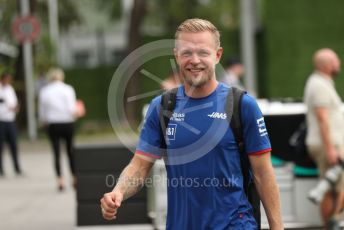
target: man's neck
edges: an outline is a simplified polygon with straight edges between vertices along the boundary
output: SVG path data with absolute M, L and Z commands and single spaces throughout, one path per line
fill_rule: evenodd
M 218 85 L 218 83 L 215 78 L 213 78 L 203 86 L 201 87 L 193 87 L 185 83 L 184 82 L 185 90 L 185 94 L 190 97 L 195 98 L 200 98 L 205 97 L 209 95 L 215 91 Z
M 330 75 L 322 71 L 316 70 L 317 73 L 322 76 L 326 78 L 327 79 L 333 80 L 333 77 Z

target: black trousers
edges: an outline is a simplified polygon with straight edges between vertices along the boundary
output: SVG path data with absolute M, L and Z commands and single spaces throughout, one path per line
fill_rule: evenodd
M 66 149 L 67 154 L 70 168 L 72 174 L 75 175 L 75 167 L 73 149 L 74 127 L 74 123 L 52 123 L 48 125 L 48 130 L 47 128 L 48 135 L 52 148 L 54 156 L 54 163 L 56 175 L 59 177 L 63 174 L 61 172 L 60 159 L 60 141 L 63 140 L 65 141 Z
M 2 159 L 4 143 L 6 142 L 8 143 L 13 162 L 16 173 L 20 173 L 21 171 L 19 163 L 18 154 L 17 139 L 17 135 L 16 126 L 15 122 L 8 122 L 0 121 L 0 174 L 3 174 L 3 166 Z

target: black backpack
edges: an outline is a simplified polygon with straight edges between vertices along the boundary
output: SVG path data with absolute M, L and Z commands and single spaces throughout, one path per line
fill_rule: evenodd
M 241 118 L 241 103 L 243 95 L 247 93 L 242 90 L 235 87 L 231 87 L 228 93 L 226 107 L 227 118 L 233 131 L 238 147 L 240 154 L 241 167 L 243 175 L 243 184 L 244 190 L 247 196 L 249 201 L 253 208 L 253 214 L 258 226 L 259 230 L 261 229 L 260 198 L 256 188 L 254 182 L 251 178 L 251 168 L 249 160 L 244 148 L 243 137 L 242 125 Z M 166 149 L 166 128 L 171 117 L 173 113 L 176 103 L 176 96 L 178 88 L 174 88 L 174 89 L 167 91 L 162 94 L 160 113 L 159 115 L 161 127 L 162 134 L 164 135 L 163 141 L 161 147 Z

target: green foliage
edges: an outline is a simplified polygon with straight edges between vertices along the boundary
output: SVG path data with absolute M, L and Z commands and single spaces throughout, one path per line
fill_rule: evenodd
M 122 12 L 122 1 L 120 0 L 110 0 L 112 1 L 106 0 L 97 0 L 98 8 L 102 10 L 105 9 L 107 9 L 112 20 L 113 19 L 120 19 Z
M 66 83 L 71 84 L 75 89 L 78 99 L 82 99 L 84 101 L 87 112 L 87 114 L 83 120 L 92 120 L 105 121 L 108 119 L 107 108 L 107 102 L 108 88 L 113 75 L 115 71 L 116 67 L 111 66 L 109 67 L 101 67 L 90 69 L 71 69 L 65 71 L 66 79 L 65 78 Z
M 35 49 L 35 68 L 36 72 L 41 73 L 47 72 L 50 67 L 52 66 L 56 66 L 57 62 L 55 57 L 56 49 L 52 43 L 50 38 L 48 34 L 47 33 L 43 33 L 40 38 L 40 42 L 36 44 Z
M 80 13 L 79 12 L 74 2 L 75 1 L 67 0 L 59 0 L 58 3 L 59 24 L 61 30 L 66 30 L 72 25 L 81 23 Z
M 344 26 L 340 22 L 344 21 L 344 15 L 342 11 L 344 5 L 344 1 L 340 0 L 323 1 L 321 0 L 291 0 L 287 1 L 279 0 L 265 2 L 266 9 L 264 17 L 265 31 L 264 47 L 265 53 L 264 60 L 264 64 L 267 94 L 268 97 L 302 97 L 304 85 L 307 77 L 313 71 L 312 61 L 312 57 L 315 51 L 320 48 L 326 47 L 334 49 L 342 60 L 344 60 L 344 54 L 342 51 L 344 48 Z M 341 75 L 336 81 L 336 85 L 342 97 L 344 96 L 344 80 Z
M 8 60 L 4 62 L 0 62 L 0 74 L 2 74 L 4 72 L 8 72 L 14 75 L 14 73 L 15 59 L 11 58 L 8 59 Z
M 12 12 L 15 12 L 17 6 L 16 1 L 6 0 L 0 0 L 0 42 L 11 44 L 11 27 L 12 21 L 14 18 L 14 13 Z M 4 71 L 13 73 L 15 62 L 14 58 L 8 57 L 0 57 L 0 74 Z
M 148 12 L 145 21 L 151 25 L 156 25 L 164 27 L 166 33 L 174 34 L 177 27 L 181 22 L 189 18 L 201 18 L 209 20 L 217 26 L 219 30 L 237 29 L 239 20 L 238 9 L 238 0 L 218 0 L 214 1 L 208 0 L 163 0 L 165 1 L 157 0 L 148 0 L 147 5 L 147 10 Z
M 49 33 L 49 28 L 48 1 L 36 1 L 35 8 L 35 13 L 40 20 L 41 26 L 41 34 L 38 41 L 35 43 L 34 50 L 35 48 L 34 57 L 34 66 L 35 70 L 38 74 L 45 73 L 51 67 L 57 65 L 56 54 L 56 47 Z M 58 12 L 59 30 L 65 31 L 75 24 L 81 23 L 81 19 L 79 11 L 74 1 L 70 0 L 57 0 Z
M 1 38 L 4 39 L 8 40 L 11 38 L 11 34 L 9 33 L 11 30 L 11 25 L 13 18 L 14 18 L 17 7 L 17 1 L 9 0 L 0 0 L 0 30 Z
M 75 3 L 75 1 L 71 0 L 59 0 L 57 1 L 58 5 L 58 18 L 60 30 L 65 31 L 69 29 L 72 25 L 81 23 L 81 20 L 80 13 Z M 48 19 L 48 1 L 37 1 L 36 8 L 36 12 L 41 19 Z M 49 20 L 41 20 L 41 22 L 45 28 L 48 27 Z
M 172 72 L 172 66 L 170 60 L 174 61 L 174 57 L 172 56 L 163 56 L 165 57 L 160 57 L 150 60 L 152 61 L 147 62 L 142 66 L 141 70 L 144 70 L 157 77 L 162 81 Z M 139 77 L 140 92 L 141 94 L 149 92 L 152 92 L 161 89 L 160 84 L 161 82 L 154 81 L 143 74 L 141 73 Z M 153 96 L 145 98 L 139 102 L 141 108 L 144 104 L 148 104 L 155 95 L 153 95 Z

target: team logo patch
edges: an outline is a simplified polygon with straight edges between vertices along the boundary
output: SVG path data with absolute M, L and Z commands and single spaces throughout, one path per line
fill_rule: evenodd
M 174 112 L 171 117 L 170 120 L 173 121 L 183 122 L 185 118 L 185 113 L 180 113 Z
M 257 119 L 258 131 L 259 129 L 260 136 L 264 136 L 268 134 L 267 131 L 265 123 L 263 116 L 262 118 Z
M 208 117 L 216 119 L 225 119 L 227 118 L 227 114 L 226 113 L 212 112 L 212 113 L 207 115 Z

